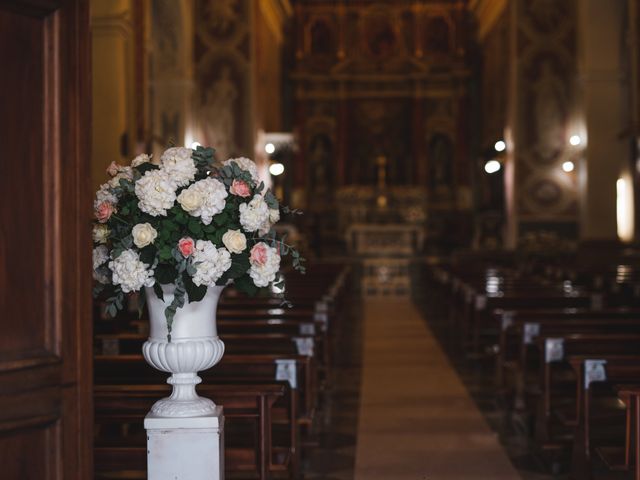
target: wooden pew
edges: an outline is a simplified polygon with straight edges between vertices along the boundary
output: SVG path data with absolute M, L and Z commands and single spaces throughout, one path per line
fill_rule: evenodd
M 606 388 L 612 392 L 616 384 L 633 382 L 640 378 L 640 355 L 598 355 L 594 356 L 570 356 L 569 361 L 577 379 L 577 399 L 576 406 L 578 413 L 578 424 L 575 431 L 571 462 L 572 477 L 587 480 L 592 479 L 591 464 L 593 445 L 592 433 L 594 418 L 594 389 L 596 385 L 601 389 Z M 606 398 L 617 399 L 614 392 Z M 606 412 L 598 411 L 598 415 L 602 416 Z
M 579 412 L 575 407 L 577 399 L 576 392 L 578 385 L 575 375 L 565 375 L 570 367 L 567 358 L 578 355 L 597 355 L 630 354 L 637 352 L 640 341 L 640 333 L 569 333 L 556 331 L 539 334 L 531 346 L 537 350 L 538 361 L 537 384 L 540 390 L 536 409 L 535 438 L 539 445 L 544 446 L 549 442 L 554 440 L 552 418 L 556 419 L 555 424 L 559 429 L 577 426 Z M 572 332 L 577 332 L 580 328 L 574 328 Z
M 313 373 L 310 363 L 310 357 L 295 355 L 225 355 L 219 364 L 209 370 L 198 373 L 203 380 L 197 391 L 204 385 L 237 385 L 275 383 L 279 382 L 288 387 L 283 399 L 274 406 L 273 422 L 289 429 L 293 455 L 291 465 L 294 472 L 299 471 L 300 461 L 300 452 L 301 429 L 310 427 L 313 421 L 315 407 L 309 400 L 311 396 L 309 390 Z M 114 355 L 110 356 L 100 355 L 95 356 L 94 365 L 95 384 L 100 385 L 156 385 L 164 383 L 169 375 L 158 371 L 147 365 L 140 353 L 136 355 Z
M 224 407 L 226 426 L 225 468 L 229 472 L 243 472 L 258 478 L 270 478 L 275 474 L 287 474 L 293 454 L 293 446 L 284 444 L 278 448 L 272 447 L 272 407 L 278 399 L 284 397 L 287 389 L 284 385 L 269 384 L 265 385 L 201 385 L 200 392 Z M 94 390 L 97 429 L 95 455 L 96 478 L 112 478 L 116 475 L 120 478 L 146 478 L 146 438 L 142 425 L 144 417 L 157 399 L 170 393 L 168 385 L 97 385 Z M 253 434 L 243 435 L 243 439 L 250 438 L 254 443 L 247 446 L 246 442 L 234 443 L 232 434 L 235 420 L 242 421 L 250 420 Z M 110 427 L 125 433 L 109 439 L 103 432 Z M 138 427 L 133 435 L 128 434 L 129 429 Z

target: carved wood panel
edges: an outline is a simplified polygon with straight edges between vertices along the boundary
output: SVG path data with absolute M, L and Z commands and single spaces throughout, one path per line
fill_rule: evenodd
M 0 346 L 0 461 L 3 479 L 84 479 L 92 477 L 91 452 L 92 435 L 91 393 L 90 238 L 90 185 L 88 141 L 90 130 L 88 3 L 80 0 L 56 1 L 31 1 L 0 2 L 0 63 L 3 67 L 0 83 L 3 98 L 0 104 L 0 143 L 4 146 L 0 162 Z

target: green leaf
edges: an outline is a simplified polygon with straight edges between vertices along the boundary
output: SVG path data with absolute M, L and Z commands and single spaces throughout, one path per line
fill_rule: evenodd
M 156 281 L 153 286 L 154 291 L 156 295 L 160 300 L 164 301 L 163 291 L 159 283 Z
M 175 218 L 176 222 L 182 225 L 185 225 L 188 221 L 189 219 L 187 214 L 181 210 L 175 214 Z
M 252 297 L 256 295 L 259 290 L 249 275 L 246 274 L 234 280 L 234 284 L 238 290 Z
M 136 170 L 142 175 L 144 175 L 147 171 L 159 169 L 159 166 L 151 163 L 149 162 L 145 162 L 138 166 L 133 168 Z
M 279 209 L 279 203 L 277 199 L 273 193 L 272 194 L 271 190 L 267 190 L 264 195 L 264 199 L 270 209 Z
M 144 247 L 140 252 L 140 260 L 144 263 L 148 265 L 153 265 L 157 251 L 155 247 L 151 245 Z
M 161 248 L 159 252 L 159 256 L 161 260 L 168 260 L 172 258 L 171 248 L 166 245 Z
M 154 273 L 157 283 L 164 284 L 170 284 L 175 282 L 177 277 L 177 272 L 174 266 L 165 263 L 161 263 L 155 269 Z
M 190 219 L 188 224 L 188 228 L 190 232 L 191 232 L 195 235 L 200 235 L 202 232 L 202 225 L 199 220 L 194 219 Z
M 232 262 L 231 266 L 227 272 L 229 278 L 235 279 L 247 273 L 250 268 L 250 264 L 249 257 L 246 253 L 242 254 L 232 254 L 231 256 Z
M 132 248 L 133 244 L 133 239 L 131 235 L 127 235 L 122 239 L 121 244 L 124 249 L 128 249 Z
M 138 300 L 138 318 L 142 318 L 143 311 L 146 303 L 146 290 L 142 289 L 141 289 L 139 293 Z M 154 287 L 158 284 L 156 283 L 155 282 Z
M 207 285 L 202 285 L 198 286 L 194 284 L 192 278 L 185 272 L 182 276 L 189 302 L 197 302 L 201 301 L 204 297 L 207 291 Z
M 221 226 L 228 222 L 229 220 L 229 216 L 224 212 L 221 213 L 213 217 L 213 221 L 214 221 L 216 225 Z

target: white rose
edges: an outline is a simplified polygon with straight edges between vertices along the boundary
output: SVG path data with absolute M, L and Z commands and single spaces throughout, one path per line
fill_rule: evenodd
M 204 199 L 200 191 L 196 189 L 189 188 L 182 191 L 179 195 L 177 199 L 180 204 L 184 210 L 188 212 L 192 212 L 198 209 L 202 206 Z
M 157 236 L 157 231 L 148 223 L 144 223 L 135 225 L 132 230 L 133 241 L 138 248 L 142 248 L 154 242 Z
M 109 228 L 104 224 L 98 224 L 93 227 L 92 238 L 95 243 L 103 244 L 107 242 L 110 232 Z
M 247 245 L 246 240 L 246 236 L 238 230 L 229 230 L 222 236 L 222 241 L 225 247 L 232 253 L 238 254 L 245 250 Z
M 146 154 L 141 154 L 137 156 L 132 160 L 131 165 L 133 167 L 137 167 L 141 165 L 150 161 L 151 158 L 152 157 Z

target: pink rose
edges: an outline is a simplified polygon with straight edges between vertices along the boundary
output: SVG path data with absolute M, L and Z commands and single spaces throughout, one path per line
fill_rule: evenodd
M 113 160 L 109 166 L 108 166 L 106 170 L 109 175 L 112 176 L 112 177 L 117 175 L 119 171 L 119 167 Z
M 255 265 L 263 266 L 267 260 L 267 247 L 265 243 L 261 242 L 255 245 L 251 250 L 250 255 L 250 262 Z
M 115 210 L 114 206 L 110 202 L 104 201 L 97 206 L 95 213 L 97 220 L 101 223 L 106 223 L 114 212 Z
M 233 180 L 232 184 L 230 188 L 230 193 L 242 197 L 247 197 L 251 195 L 250 189 L 249 185 L 245 182 L 241 180 Z
M 184 237 L 179 240 L 178 244 L 178 248 L 180 252 L 184 257 L 188 257 L 194 253 L 195 247 L 195 242 L 192 238 L 188 237 Z

